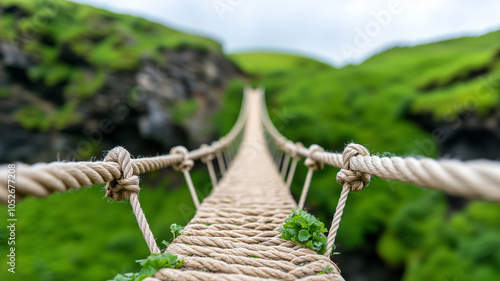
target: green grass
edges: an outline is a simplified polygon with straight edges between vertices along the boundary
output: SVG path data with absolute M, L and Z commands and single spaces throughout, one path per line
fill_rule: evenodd
M 137 70 L 142 59 L 148 59 L 160 66 L 167 66 L 166 51 L 186 48 L 203 52 L 221 52 L 221 44 L 210 39 L 180 32 L 142 18 L 114 13 L 100 9 L 67 1 L 49 0 L 0 0 L 0 9 L 16 7 L 23 12 L 24 16 L 17 19 L 13 11 L 0 16 L 0 39 L 5 39 L 36 60 L 37 64 L 28 70 L 28 77 L 34 84 L 41 83 L 49 87 L 62 85 L 66 101 L 71 102 L 89 98 L 102 88 L 108 75 L 112 73 Z M 40 121 L 26 120 L 33 116 L 40 116 L 46 114 L 28 107 L 16 120 L 27 129 L 49 130 L 53 122 L 44 120 Z M 78 63 L 68 58 L 68 54 L 79 59 Z M 180 110 L 180 119 L 184 118 L 185 113 Z M 64 125 L 60 121 L 57 125 Z
M 247 72 L 252 73 L 269 73 L 303 68 L 310 69 L 314 69 L 318 70 L 331 68 L 330 66 L 324 63 L 311 59 L 289 54 L 273 53 L 257 52 L 255 53 L 237 53 L 229 55 L 230 58 Z

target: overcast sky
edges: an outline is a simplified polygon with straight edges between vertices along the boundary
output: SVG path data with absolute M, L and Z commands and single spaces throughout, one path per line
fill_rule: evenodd
M 333 0 L 198 0 L 77 0 L 75 2 L 85 3 L 117 12 L 141 16 L 177 29 L 210 37 L 219 41 L 227 53 L 257 50 L 268 50 L 295 53 L 315 58 L 337 66 L 353 63 L 358 63 L 376 53 L 395 45 L 413 45 L 468 35 L 480 35 L 500 28 L 500 0 L 347 0 L 341 1 Z

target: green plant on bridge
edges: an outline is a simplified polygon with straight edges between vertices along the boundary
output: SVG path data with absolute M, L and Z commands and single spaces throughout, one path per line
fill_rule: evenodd
M 180 259 L 175 255 L 168 253 L 162 254 L 153 254 L 149 256 L 145 259 L 140 260 L 136 260 L 143 268 L 137 273 L 132 273 L 118 274 L 112 281 L 140 281 L 146 278 L 154 275 L 159 269 L 164 268 L 178 268 L 183 264 L 184 260 Z
M 173 239 L 175 239 L 177 237 L 181 235 L 183 235 L 184 227 L 180 225 L 178 225 L 174 223 L 170 225 L 170 229 L 173 236 L 172 240 Z
M 327 230 L 324 226 L 324 224 L 315 217 L 302 209 L 295 210 L 292 210 L 292 214 L 286 219 L 282 229 L 279 230 L 282 234 L 281 238 L 287 240 L 302 244 L 315 251 L 320 254 L 324 254 L 326 249 L 327 240 L 323 233 L 327 232 Z

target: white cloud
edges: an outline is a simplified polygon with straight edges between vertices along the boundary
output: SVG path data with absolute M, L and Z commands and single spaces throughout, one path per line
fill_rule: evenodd
M 295 52 L 315 57 L 336 65 L 362 61 L 381 49 L 396 44 L 415 44 L 464 35 L 474 35 L 500 28 L 500 0 L 479 0 L 475 1 L 463 0 L 400 0 L 402 11 L 391 16 L 391 22 L 386 26 L 382 26 L 378 32 L 373 21 L 377 22 L 373 14 L 388 9 L 389 3 L 398 0 L 359 0 L 343 1 L 321 0 L 308 1 L 298 0 L 276 0 L 272 1 L 260 0 L 143 0 L 139 1 L 131 0 L 120 1 L 102 0 L 78 0 L 74 2 L 85 3 L 110 9 L 114 11 L 142 16 L 169 25 L 174 28 L 212 37 L 221 42 L 228 53 L 255 49 L 264 50 L 269 49 Z M 356 28 L 363 30 L 368 26 L 376 36 L 370 37 L 369 43 L 353 56 L 348 58 L 343 55 L 340 47 L 342 43 L 353 45 L 357 35 Z M 231 9 L 223 14 L 223 21 L 214 6 L 217 1 L 228 5 Z

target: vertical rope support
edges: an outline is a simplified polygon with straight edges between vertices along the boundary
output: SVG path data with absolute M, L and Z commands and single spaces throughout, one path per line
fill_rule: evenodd
M 313 173 L 315 169 L 311 167 L 309 167 L 308 170 L 304 184 L 300 198 L 298 206 L 299 209 L 302 209 L 305 203 L 305 201 L 308 191 L 312 178 Z
M 294 156 L 292 161 L 286 183 L 286 185 L 289 189 L 291 186 L 291 185 L 298 162 L 300 159 L 300 157 L 296 156 Z
M 226 166 L 229 169 L 231 162 L 230 158 L 227 151 L 227 148 L 224 148 L 222 151 L 223 159 L 225 160 Z
M 153 254 L 159 254 L 160 250 L 157 245 L 156 240 L 155 240 L 140 204 L 137 193 L 132 193 L 130 196 L 130 203 L 133 209 L 133 213 L 135 214 L 138 224 L 143 234 L 145 240 L 152 255 Z
M 108 152 L 104 160 L 106 162 L 115 162 L 119 164 L 122 174 L 121 178 L 107 183 L 106 186 L 106 198 L 112 198 L 117 201 L 127 200 L 129 199 L 140 229 L 151 253 L 160 253 L 160 252 L 143 211 L 138 198 L 138 194 L 140 190 L 138 176 L 134 175 L 132 165 L 130 153 L 124 147 L 116 147 Z
M 194 185 L 190 176 L 189 170 L 187 169 L 183 169 L 182 172 L 183 173 L 187 184 L 194 204 L 197 210 L 199 207 L 200 203 L 195 190 L 194 187 Z
M 276 163 L 276 167 L 277 165 L 278 169 L 282 166 L 281 165 L 283 158 L 283 154 L 279 149 L 278 151 Z
M 298 162 L 300 160 L 300 156 L 298 154 L 298 149 L 303 147 L 302 143 L 298 142 L 295 145 L 295 150 L 293 150 L 291 155 L 293 159 L 292 162 L 288 176 L 286 183 L 286 185 L 289 189 L 291 186 L 291 185 Z
M 283 164 L 281 168 L 281 175 L 283 179 L 285 179 L 289 164 L 290 164 L 290 158 L 291 158 L 290 154 L 286 153 L 285 156 L 284 161 L 283 159 Z
M 299 202 L 298 207 L 300 209 L 302 209 L 305 203 L 305 202 L 310 185 L 312 178 L 313 172 L 318 169 L 322 169 L 323 167 L 323 163 L 321 162 L 316 161 L 312 159 L 312 155 L 316 152 L 322 152 L 325 150 L 324 149 L 317 145 L 311 145 L 309 148 L 309 155 L 306 159 L 304 164 L 308 167 L 308 171 L 304 184 Z
M 205 144 L 202 144 L 201 147 L 203 149 L 208 150 L 208 152 L 205 156 L 201 158 L 201 161 L 207 165 L 207 167 L 211 181 L 213 187 L 214 189 L 217 184 L 217 180 L 215 172 L 212 161 L 214 158 L 213 148 Z
M 358 155 L 369 156 L 369 151 L 362 145 L 351 143 L 346 146 L 343 153 L 343 160 L 342 168 L 337 175 L 337 180 L 342 186 L 342 190 L 336 210 L 332 220 L 331 228 L 330 228 L 327 239 L 327 247 L 324 256 L 330 256 L 331 254 L 341 219 L 346 203 L 348 195 L 350 191 L 360 191 L 370 183 L 370 175 L 357 171 L 350 170 L 350 159 Z
M 179 154 L 183 155 L 184 158 L 182 162 L 173 165 L 173 166 L 176 171 L 180 171 L 182 172 L 184 176 L 194 204 L 197 210 L 200 204 L 189 172 L 190 170 L 194 165 L 194 161 L 188 158 L 188 151 L 185 147 L 181 146 L 175 146 L 177 147 L 173 147 L 170 151 L 170 154 Z
M 222 153 L 219 151 L 217 151 L 216 154 L 217 159 L 220 171 L 222 176 L 224 175 L 226 171 L 224 161 L 222 157 Z

